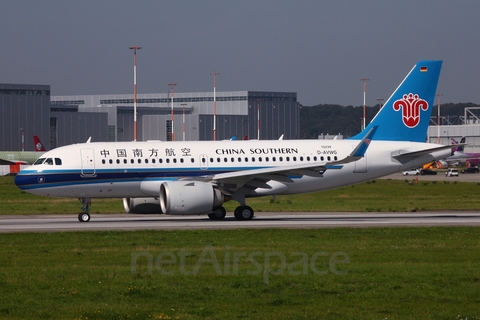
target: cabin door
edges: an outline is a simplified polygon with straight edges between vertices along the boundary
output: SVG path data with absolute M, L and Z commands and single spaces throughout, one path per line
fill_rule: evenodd
M 364 156 L 360 159 L 354 162 L 355 166 L 354 172 L 357 173 L 363 173 L 367 172 L 367 156 L 365 153 Z
M 81 154 L 81 175 L 83 176 L 90 177 L 95 176 L 95 167 L 94 150 L 90 148 L 86 149 L 82 149 L 80 150 Z

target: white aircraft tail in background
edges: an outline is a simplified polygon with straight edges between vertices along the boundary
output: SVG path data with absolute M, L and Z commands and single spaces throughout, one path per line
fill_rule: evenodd
M 207 214 L 212 219 L 223 219 L 227 213 L 222 204 L 230 199 L 240 203 L 233 215 L 240 220 L 253 219 L 254 210 L 246 204 L 246 199 L 260 196 L 304 193 L 340 187 L 366 181 L 422 165 L 449 156 L 451 146 L 425 143 L 427 131 L 442 63 L 441 61 L 420 61 L 411 70 L 364 131 L 347 140 L 262 140 L 162 142 L 104 142 L 76 144 L 58 148 L 46 153 L 31 166 L 24 169 L 15 178 L 16 185 L 24 191 L 44 196 L 81 198 L 84 210 L 78 217 L 80 221 L 90 221 L 89 209 L 92 198 L 123 198 L 125 210 L 130 213 L 152 213 L 178 215 L 190 215 Z

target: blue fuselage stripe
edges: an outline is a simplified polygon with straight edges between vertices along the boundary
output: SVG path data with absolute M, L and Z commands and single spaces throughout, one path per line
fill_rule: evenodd
M 41 172 L 33 171 L 24 171 L 15 177 L 15 182 L 18 187 L 24 190 L 58 187 L 68 185 L 83 185 L 104 183 L 133 182 L 140 182 L 144 180 L 156 180 L 160 181 L 167 180 L 175 180 L 179 178 L 195 178 L 203 176 L 220 174 L 235 171 L 253 169 L 248 167 L 234 168 L 214 168 L 202 170 L 197 168 L 174 168 L 169 170 L 161 169 L 156 170 L 154 169 L 109 169 L 95 170 L 94 174 L 82 174 L 82 170 L 45 170 Z

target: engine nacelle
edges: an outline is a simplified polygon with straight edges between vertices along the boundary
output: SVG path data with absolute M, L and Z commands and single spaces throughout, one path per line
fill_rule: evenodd
M 141 214 L 161 214 L 162 212 L 158 198 L 148 197 L 150 198 L 123 198 L 123 202 L 126 213 Z
M 219 189 L 215 188 L 212 184 L 206 182 L 190 181 L 168 181 L 162 183 L 160 187 L 160 204 L 162 212 L 166 214 L 180 215 L 199 214 L 204 214 L 211 213 L 213 209 L 223 204 L 224 200 L 224 196 Z

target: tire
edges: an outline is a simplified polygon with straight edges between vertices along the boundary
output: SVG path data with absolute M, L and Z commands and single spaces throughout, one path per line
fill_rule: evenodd
M 220 206 L 215 209 L 213 213 L 208 214 L 208 217 L 212 220 L 222 220 L 224 219 L 226 215 L 226 211 L 224 207 L 222 206 Z
M 80 213 L 78 216 L 78 220 L 81 222 L 86 222 L 90 221 L 90 215 L 87 213 Z
M 254 214 L 254 212 L 252 208 L 248 206 L 240 206 L 236 208 L 234 214 L 236 219 L 239 220 L 250 220 L 253 218 Z

